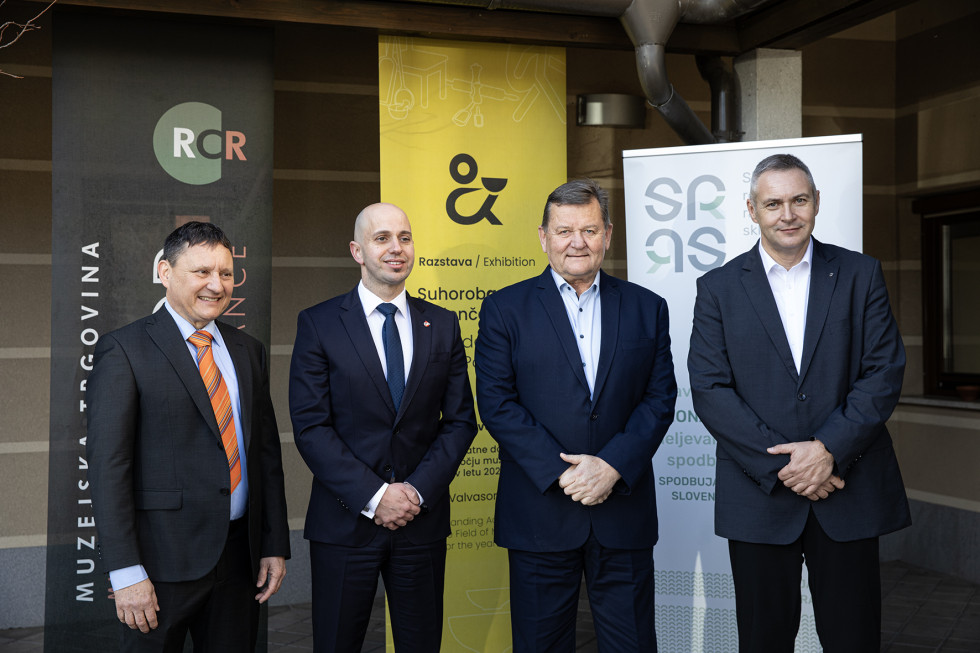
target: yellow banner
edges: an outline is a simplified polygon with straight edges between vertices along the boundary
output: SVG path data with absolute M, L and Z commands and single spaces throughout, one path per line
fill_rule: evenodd
M 457 42 L 381 36 L 379 42 L 381 200 L 403 207 L 412 223 L 416 252 L 415 267 L 408 281 L 409 292 L 457 312 L 470 364 L 477 332 L 479 307 L 486 294 L 542 271 L 547 263 L 536 236 L 547 194 L 566 180 L 566 133 L 565 52 L 560 48 Z M 448 544 L 442 652 L 502 653 L 511 647 L 506 551 L 493 546 L 493 519 L 498 467 L 495 443 L 479 423 L 481 428 L 451 487 L 453 528 Z M 387 651 L 394 650 L 389 630 Z

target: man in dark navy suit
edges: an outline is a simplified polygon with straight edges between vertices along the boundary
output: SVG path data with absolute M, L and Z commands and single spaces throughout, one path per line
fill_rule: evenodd
M 676 389 L 670 350 L 667 304 L 657 294 L 599 271 L 612 234 L 607 195 L 593 180 L 576 180 L 560 186 L 548 197 L 538 235 L 550 266 L 540 275 L 495 292 L 483 302 L 475 354 L 478 404 L 483 422 L 499 444 L 500 472 L 495 521 L 495 543 L 508 549 L 514 652 L 564 653 L 573 651 L 579 590 L 584 572 L 600 650 L 620 653 L 656 651 L 652 549 L 658 537 L 652 458 L 673 418 Z
M 811 235 L 821 199 L 809 169 L 795 156 L 782 154 L 763 159 L 752 174 L 748 211 L 762 233 L 759 245 L 699 279 L 688 362 L 695 410 L 717 442 L 716 534 L 728 539 L 735 589 L 740 651 L 792 653 L 801 613 L 801 560 L 807 564 L 817 632 L 825 652 L 863 653 L 880 650 L 880 594 L 878 536 L 909 526 L 910 516 L 903 483 L 885 423 L 899 399 L 905 363 L 904 347 L 890 308 L 879 262 L 865 255 L 816 241 Z
M 361 282 L 351 291 L 303 311 L 299 316 L 290 374 L 289 400 L 296 446 L 314 475 L 304 535 L 310 542 L 313 590 L 313 633 L 316 652 L 360 652 L 370 615 L 380 572 L 384 581 L 396 651 L 438 652 L 441 644 L 446 543 L 450 530 L 450 502 L 448 487 L 476 432 L 475 413 L 458 319 L 454 313 L 408 295 L 404 287 L 414 262 L 414 243 L 408 217 L 393 204 L 374 204 L 364 209 L 356 219 L 350 251 L 361 270 Z

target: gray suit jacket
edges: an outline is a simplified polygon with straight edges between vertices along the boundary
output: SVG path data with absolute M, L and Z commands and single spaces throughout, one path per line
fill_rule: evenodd
M 100 553 L 107 571 L 142 563 L 152 581 L 174 582 L 198 579 L 214 568 L 222 552 L 228 532 L 230 501 L 228 465 L 213 411 L 203 382 L 173 317 L 164 309 L 101 337 L 96 347 L 94 368 L 88 382 L 88 421 L 87 456 Z M 231 355 L 238 379 L 249 484 L 248 519 L 253 573 L 257 573 L 259 557 L 290 556 L 279 435 L 269 391 L 268 368 L 264 347 L 255 339 L 219 321 L 218 326 Z

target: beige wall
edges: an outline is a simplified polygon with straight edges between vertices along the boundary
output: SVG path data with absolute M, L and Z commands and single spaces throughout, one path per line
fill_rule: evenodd
M 980 144 L 976 125 L 980 106 L 980 58 L 977 54 L 980 6 L 970 0 L 921 1 L 905 9 L 803 49 L 803 136 L 864 133 L 865 250 L 882 260 L 909 356 L 905 395 L 922 394 L 922 337 L 919 220 L 911 211 L 911 198 L 940 190 L 980 185 Z M 291 528 L 301 529 L 311 476 L 293 446 L 287 406 L 287 375 L 298 310 L 351 288 L 359 276 L 347 250 L 353 216 L 362 206 L 379 199 L 376 34 L 367 30 L 276 25 L 274 199 L 272 309 L 272 384 L 283 444 Z M 43 28 L 2 53 L 0 68 L 26 75 L 21 81 L 0 77 L 0 343 L 0 497 L 0 552 L 44 546 L 46 529 L 51 257 L 51 70 L 50 18 Z M 612 191 L 612 215 L 618 231 L 605 267 L 625 276 L 625 230 L 622 199 L 622 150 L 683 144 L 654 111 L 649 111 L 646 130 L 576 127 L 574 100 L 578 93 L 619 92 L 641 95 L 631 51 L 567 50 L 568 175 L 593 175 Z M 910 495 L 935 503 L 980 513 L 980 412 L 948 403 L 941 405 L 901 405 L 891 424 Z M 707 123 L 710 95 L 690 56 L 669 55 L 667 68 L 676 89 Z M 0 588 L 0 605 L 14 600 Z

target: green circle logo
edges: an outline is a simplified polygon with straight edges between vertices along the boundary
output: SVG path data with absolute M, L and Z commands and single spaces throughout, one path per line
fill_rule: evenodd
M 245 143 L 245 134 L 235 131 L 221 131 L 222 115 L 220 110 L 208 104 L 197 102 L 188 102 L 174 106 L 163 114 L 158 121 L 153 134 L 153 146 L 155 155 L 162 168 L 174 179 L 192 185 L 203 185 L 215 182 L 221 178 L 222 160 L 246 160 L 243 150 Z

